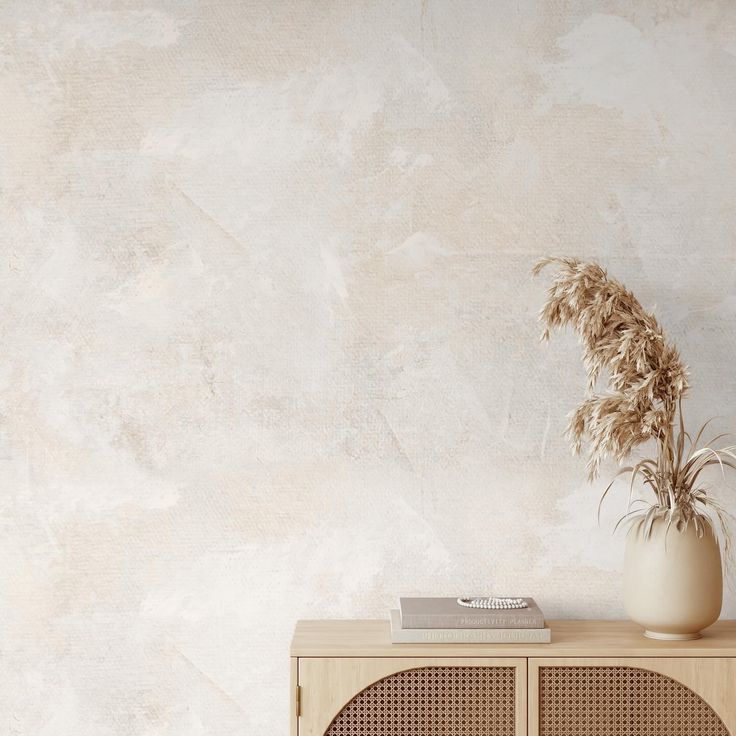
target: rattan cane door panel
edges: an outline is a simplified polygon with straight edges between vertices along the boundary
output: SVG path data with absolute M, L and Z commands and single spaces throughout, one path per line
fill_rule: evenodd
M 526 659 L 384 658 L 342 658 L 338 659 L 300 658 L 298 678 L 301 689 L 302 710 L 298 730 L 299 736 L 526 736 Z
M 634 659 L 530 660 L 530 736 L 731 736 L 734 732 L 736 689 L 736 670 L 732 660 L 717 658 L 682 658 Z

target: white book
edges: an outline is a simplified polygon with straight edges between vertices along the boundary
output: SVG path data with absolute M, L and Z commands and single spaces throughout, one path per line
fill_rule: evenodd
M 475 643 L 479 644 L 512 643 L 551 643 L 551 629 L 547 627 L 535 629 L 460 629 L 456 628 L 446 629 L 431 628 L 427 629 L 403 629 L 401 623 L 400 611 L 394 608 L 391 612 L 391 642 L 396 643 Z

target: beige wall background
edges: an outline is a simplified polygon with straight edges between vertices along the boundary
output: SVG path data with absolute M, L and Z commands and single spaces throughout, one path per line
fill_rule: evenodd
M 288 642 L 298 617 L 383 617 L 399 595 L 495 591 L 535 595 L 550 617 L 621 617 L 622 538 L 610 531 L 625 502 L 622 488 L 597 527 L 594 513 L 605 479 L 591 488 L 562 438 L 566 413 L 581 399 L 585 381 L 573 335 L 541 347 L 535 318 L 545 286 L 528 275 L 534 259 L 546 253 L 598 259 L 654 309 L 691 366 L 693 389 L 686 409 L 692 425 L 718 414 L 718 428 L 736 429 L 736 248 L 736 6 L 727 0 L 624 2 L 403 0 L 399 2 L 5 1 L 0 7 L 0 204 L 2 208 L 0 414 L 0 734 L 183 736 L 286 733 L 288 709 Z M 715 491 L 734 512 L 736 497 L 715 478 Z M 730 592 L 723 615 L 736 617 L 736 600 Z

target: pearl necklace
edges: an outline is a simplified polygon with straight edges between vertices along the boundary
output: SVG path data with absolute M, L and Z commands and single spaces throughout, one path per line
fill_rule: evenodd
M 457 603 L 461 606 L 472 608 L 500 610 L 511 609 L 518 609 L 527 608 L 527 602 L 522 598 L 490 597 L 475 597 L 471 598 L 457 598 Z

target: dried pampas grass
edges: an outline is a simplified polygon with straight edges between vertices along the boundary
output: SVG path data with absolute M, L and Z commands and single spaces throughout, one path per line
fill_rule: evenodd
M 548 339 L 552 329 L 570 325 L 579 333 L 584 351 L 583 359 L 588 379 L 588 390 L 592 394 L 601 375 L 606 371 L 611 392 L 603 395 L 591 394 L 571 415 L 569 431 L 575 451 L 579 453 L 585 435 L 591 440 L 588 467 L 590 478 L 596 478 L 602 460 L 611 456 L 622 462 L 635 446 L 666 431 L 673 422 L 678 403 L 688 386 L 687 372 L 674 345 L 668 344 L 655 317 L 644 310 L 633 294 L 595 263 L 584 263 L 571 259 L 543 259 L 536 264 L 533 271 L 536 276 L 546 265 L 555 264 L 558 270 L 549 288 L 547 300 L 539 317 L 545 325 L 543 339 Z
M 663 513 L 678 529 L 692 522 L 702 534 L 702 511 L 709 508 L 725 526 L 726 513 L 697 482 L 705 467 L 718 464 L 724 475 L 726 466 L 736 470 L 736 445 L 714 449 L 709 446 L 698 447 L 705 425 L 693 441 L 684 428 L 681 402 L 688 389 L 688 371 L 674 345 L 668 342 L 655 316 L 644 309 L 634 295 L 596 263 L 585 263 L 571 258 L 545 258 L 534 265 L 533 274 L 538 275 L 547 265 L 557 267 L 539 318 L 544 325 L 543 339 L 548 340 L 553 329 L 570 326 L 579 334 L 583 348 L 583 360 L 587 375 L 588 396 L 570 415 L 568 433 L 574 452 L 579 454 L 586 439 L 589 445 L 587 467 L 590 480 L 597 478 L 602 460 L 611 457 L 622 463 L 635 447 L 648 440 L 656 441 L 657 455 L 620 470 L 619 474 L 630 473 L 630 504 L 635 480 L 638 476 L 657 497 L 647 511 L 647 532 L 655 519 Z M 602 376 L 607 376 L 608 392 L 595 392 Z M 643 512 L 631 511 L 625 518 L 639 515 Z M 605 489 L 604 498 L 614 482 Z

